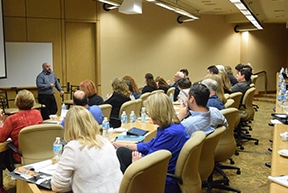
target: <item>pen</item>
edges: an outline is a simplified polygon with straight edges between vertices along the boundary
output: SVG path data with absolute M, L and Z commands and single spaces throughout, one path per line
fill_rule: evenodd
M 119 137 L 115 137 L 114 142 L 116 142 L 118 138 Z

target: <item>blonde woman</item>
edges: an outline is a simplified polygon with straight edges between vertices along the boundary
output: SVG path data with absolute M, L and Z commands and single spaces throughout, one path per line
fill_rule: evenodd
M 26 90 L 22 90 L 20 91 L 19 91 L 15 99 L 15 105 L 19 108 L 19 112 L 16 113 L 7 117 L 5 121 L 2 119 L 4 119 L 4 115 L 1 111 L 3 110 L 1 108 L 0 111 L 0 120 L 5 122 L 4 123 L 0 128 L 0 142 L 4 142 L 5 141 L 9 138 L 11 138 L 13 143 L 19 151 L 18 138 L 18 136 L 20 132 L 24 127 L 37 124 L 41 124 L 43 122 L 41 114 L 38 110 L 32 109 L 33 105 L 34 107 L 35 100 L 34 96 L 30 91 Z M 21 158 L 17 153 L 13 154 L 14 160 L 12 160 L 16 163 L 21 163 Z
M 94 82 L 91 80 L 83 80 L 79 85 L 79 89 L 85 92 L 85 93 L 88 98 L 88 105 L 90 106 L 95 105 L 99 105 L 104 103 L 103 98 L 97 94 L 97 89 Z
M 128 86 L 124 80 L 117 78 L 115 78 L 112 83 L 112 87 L 113 91 L 112 95 L 105 101 L 104 100 L 104 104 L 111 104 L 112 106 L 112 108 L 110 116 L 110 126 L 114 128 L 120 127 L 121 126 L 121 122 L 119 116 L 119 112 L 121 107 L 124 102 L 129 101 L 130 101 L 130 95 L 131 93 Z
M 101 193 L 105 192 L 114 193 L 118 193 L 119 186 L 123 175 L 120 170 L 119 162 L 116 156 L 116 152 L 111 143 L 100 135 L 100 127 L 88 110 L 81 106 L 74 106 L 67 112 L 64 130 L 64 138 L 67 143 L 64 148 L 64 150 L 59 162 L 58 168 L 53 176 L 51 183 L 53 191 L 58 192 L 69 192 L 69 191 L 81 193 Z
M 117 155 L 120 162 L 122 172 L 124 173 L 126 169 L 132 162 L 136 161 L 142 157 L 158 150 L 163 149 L 169 150 L 172 154 L 172 158 L 170 160 L 168 168 L 168 173 L 174 173 L 177 159 L 180 151 L 183 146 L 189 137 L 184 127 L 176 115 L 173 105 L 169 98 L 166 94 L 162 93 L 155 93 L 145 100 L 144 105 L 148 113 L 154 124 L 159 126 L 157 129 L 157 133 L 155 137 L 149 142 L 145 142 L 134 144 L 113 143 L 114 147 L 117 148 Z M 177 184 L 173 178 L 167 177 L 166 182 L 165 189 L 165 193 L 179 193 L 179 188 Z

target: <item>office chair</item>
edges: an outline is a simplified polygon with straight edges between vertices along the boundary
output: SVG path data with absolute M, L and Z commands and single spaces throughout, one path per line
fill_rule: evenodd
M 138 105 L 138 101 L 134 100 L 129 100 L 131 101 L 127 101 L 122 104 L 120 108 L 119 115 L 120 118 L 124 110 L 126 113 L 127 117 L 129 117 L 129 116 L 132 110 L 133 112 L 134 110 L 134 114 L 137 108 L 138 108 L 137 103 Z
M 18 112 L 18 108 L 9 108 L 9 101 L 7 91 L 3 90 L 0 90 L 0 108 L 2 108 L 4 114 L 7 115 L 11 115 L 17 112 Z
M 173 97 L 174 97 L 175 89 L 175 87 L 171 87 L 167 90 L 167 94 L 169 98 L 170 96 L 171 92 Z
M 108 104 L 102 104 L 100 105 L 99 106 L 105 118 L 106 116 L 108 119 L 109 121 L 112 108 L 112 105 Z
M 204 140 L 200 158 L 199 166 L 198 170 L 202 181 L 202 188 L 206 187 L 207 189 L 207 193 L 210 193 L 212 189 L 213 178 L 212 174 L 214 170 L 215 161 L 215 157 L 214 156 L 216 147 L 219 141 L 222 134 L 226 131 L 226 127 L 225 126 L 221 126 L 221 127 L 216 128 L 214 132 L 207 136 Z
M 137 117 L 139 117 L 141 112 L 142 104 L 142 99 L 140 98 L 135 100 L 136 104 L 136 108 L 134 112 Z
M 214 188 L 231 191 L 238 192 L 240 192 L 240 190 L 234 188 L 229 186 L 229 180 L 223 169 L 231 169 L 236 170 L 236 174 L 241 174 L 240 168 L 234 166 L 221 164 L 221 162 L 223 162 L 230 158 L 234 153 L 236 149 L 236 142 L 234 136 L 234 129 L 236 125 L 235 124 L 238 119 L 237 116 L 239 116 L 238 109 L 234 108 L 229 108 L 221 110 L 221 112 L 225 117 L 228 123 L 229 127 L 221 136 L 215 150 L 215 162 L 214 171 L 218 172 L 219 174 L 223 176 L 223 179 L 212 181 L 212 188 Z M 212 174 L 211 173 L 213 179 L 213 172 Z
M 252 138 L 247 129 L 244 128 L 247 127 L 250 129 L 248 130 L 252 130 L 252 128 L 249 124 L 249 122 L 254 116 L 254 109 L 252 104 L 254 95 L 256 89 L 254 87 L 250 87 L 246 92 L 243 97 L 242 104 L 239 110 L 240 120 L 240 122 L 234 130 L 235 132 L 235 136 L 237 144 L 237 146 L 240 146 L 240 149 L 243 150 L 244 148 L 242 145 L 242 140 L 251 140 L 255 141 L 254 144 L 257 145 L 259 144 L 259 140 L 255 138 Z
M 132 163 L 126 170 L 123 176 L 120 186 L 119 193 L 159 193 L 164 192 L 166 177 L 167 170 L 169 161 L 172 156 L 171 152 L 164 150 L 159 150 L 152 153 Z
M 143 104 L 146 99 L 151 95 L 151 92 L 147 92 L 143 94 L 141 94 L 140 99 L 142 99 L 142 102 L 141 109 L 144 105 Z
M 234 102 L 234 100 L 229 98 L 229 100 L 228 98 L 225 104 L 224 103 L 225 108 L 228 108 L 233 106 Z
M 181 150 L 177 160 L 175 174 L 168 174 L 166 175 L 173 178 L 178 181 L 177 182 L 180 188 L 182 193 L 189 193 L 191 192 L 196 193 L 200 193 L 201 191 L 201 180 L 200 175 L 198 170 L 201 152 L 202 150 L 202 146 L 206 137 L 206 134 L 202 131 L 197 131 L 192 134 L 190 138 L 184 145 Z
M 0 169 L 1 167 L 0 176 L 0 191 L 2 187 L 2 189 L 4 189 L 3 184 L 3 171 L 5 168 L 3 164 L 4 163 L 4 159 L 7 158 L 7 150 L 9 149 L 8 146 L 8 142 L 1 142 L 0 145 L 0 164 L 1 162 Z
M 54 155 L 53 150 L 53 144 L 57 136 L 58 137 L 63 138 L 63 128 L 61 125 L 55 124 L 36 124 L 38 125 L 33 125 L 25 127 L 20 131 L 18 139 L 19 146 L 20 152 L 19 152 L 14 145 L 14 148 L 12 143 L 9 143 L 9 146 L 12 150 L 22 156 L 21 159 L 21 165 L 25 165 L 45 160 L 53 158 Z
M 230 107 L 233 107 L 239 109 L 241 101 L 243 95 L 242 92 L 234 92 L 236 93 L 231 93 L 229 97 L 229 99 L 233 99 L 234 100 L 234 104 Z
M 157 90 L 159 89 L 152 91 L 151 94 L 160 93 L 164 93 L 164 90 L 159 90 L 161 89 Z

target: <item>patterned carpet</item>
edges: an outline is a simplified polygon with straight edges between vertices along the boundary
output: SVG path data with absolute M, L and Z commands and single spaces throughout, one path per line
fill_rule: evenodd
M 254 120 L 251 125 L 253 129 L 251 132 L 252 136 L 259 139 L 259 145 L 255 145 L 252 141 L 245 142 L 243 145 L 245 149 L 240 152 L 239 156 L 233 156 L 233 160 L 236 161 L 234 165 L 241 168 L 241 174 L 237 176 L 236 171 L 225 171 L 230 180 L 230 186 L 240 189 L 242 193 L 269 193 L 269 182 L 267 179 L 268 175 L 270 175 L 270 168 L 265 167 L 265 162 L 271 162 L 271 154 L 267 149 L 272 146 L 269 141 L 272 137 L 273 131 L 273 127 L 268 126 L 271 116 L 272 110 L 275 105 L 274 103 L 257 101 L 256 103 L 259 107 L 258 111 L 255 114 Z M 11 177 L 6 176 L 7 171 L 4 171 L 4 185 L 9 192 L 15 192 L 15 182 L 9 178 Z M 212 189 L 212 193 L 228 193 L 228 191 Z M 228 161 L 224 164 L 230 164 Z M 203 193 L 206 191 L 203 188 Z

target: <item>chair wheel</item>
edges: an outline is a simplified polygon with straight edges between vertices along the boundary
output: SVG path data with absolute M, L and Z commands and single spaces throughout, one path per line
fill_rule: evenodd
M 239 170 L 237 170 L 236 174 L 239 175 L 241 174 L 241 171 Z
M 258 145 L 260 143 L 257 141 L 253 144 Z
M 236 163 L 232 160 L 230 160 L 230 164 L 232 164 L 232 165 Z M 239 156 L 239 153 L 238 154 Z
M 244 150 L 244 147 L 242 146 L 239 148 L 242 150 Z M 256 142 L 255 141 L 255 143 L 256 143 Z
M 239 154 L 240 153 L 236 150 L 234 154 L 234 155 L 238 156 Z

